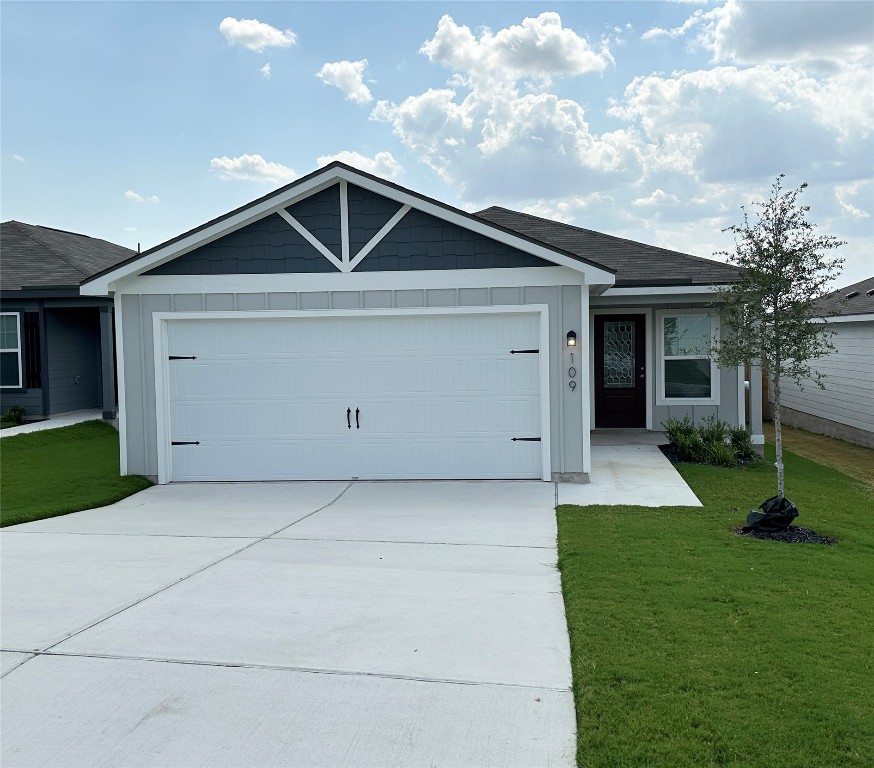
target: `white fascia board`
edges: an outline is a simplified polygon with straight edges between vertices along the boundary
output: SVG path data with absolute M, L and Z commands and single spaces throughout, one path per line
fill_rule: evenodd
M 584 274 L 588 285 L 614 285 L 615 274 L 563 255 L 549 248 L 502 231 L 484 221 L 466 217 L 416 196 L 372 180 L 345 168 L 335 168 L 323 175 L 318 174 L 280 195 L 250 206 L 207 227 L 105 274 L 85 282 L 80 288 L 81 295 L 107 296 L 116 289 L 115 282 L 156 267 L 252 222 L 285 208 L 308 196 L 342 181 L 350 182 L 376 193 L 423 211 L 444 220 L 554 263 Z
M 278 197 L 270 198 L 227 217 L 204 229 L 199 230 L 186 237 L 103 275 L 84 282 L 80 287 L 80 295 L 108 296 L 115 288 L 115 282 L 159 266 L 190 251 L 202 246 L 244 226 L 296 203 L 301 199 L 336 184 L 338 180 L 336 173 L 328 177 L 316 176 Z
M 874 313 L 868 313 L 864 314 L 833 316 L 825 318 L 814 318 L 810 321 L 813 323 L 829 325 L 835 323 L 862 322 L 867 322 L 874 321 Z
M 477 288 L 576 285 L 585 286 L 585 276 L 580 272 L 563 267 L 529 267 L 525 268 L 407 271 L 401 272 L 348 272 L 279 274 L 179 275 L 157 275 L 132 277 L 118 283 L 114 289 L 120 294 L 229 293 L 277 293 L 454 288 Z
M 563 255 L 550 248 L 536 244 L 518 236 L 503 231 L 484 221 L 464 216 L 411 194 L 395 189 L 361 176 L 350 170 L 339 168 L 336 173 L 341 177 L 361 187 L 464 228 L 531 254 L 561 266 L 567 267 L 586 275 L 586 283 L 590 285 L 614 285 L 616 275 L 603 269 Z
M 710 295 L 717 291 L 719 287 L 712 285 L 698 285 L 694 286 L 683 285 L 677 286 L 633 287 L 610 287 L 600 295 L 606 298 L 622 296 L 627 297 L 674 296 Z

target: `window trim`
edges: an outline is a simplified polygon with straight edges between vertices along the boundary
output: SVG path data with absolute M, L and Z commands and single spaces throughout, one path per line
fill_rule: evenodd
M 10 392 L 22 392 L 26 390 L 24 385 L 23 358 L 23 348 L 21 328 L 22 324 L 21 319 L 21 312 L 17 311 L 2 311 L 0 316 L 14 316 L 16 320 L 18 348 L 10 348 L 0 347 L 0 352 L 8 353 L 13 352 L 17 353 L 18 359 L 18 384 L 14 385 L 6 385 L 0 384 L 0 389 Z
M 698 309 L 673 309 L 669 310 L 657 310 L 656 315 L 657 357 L 656 374 L 657 378 L 656 389 L 656 405 L 662 406 L 681 405 L 720 405 L 720 374 L 716 362 L 710 354 L 672 356 L 667 359 L 709 359 L 711 374 L 711 397 L 692 397 L 688 398 L 666 397 L 665 392 L 665 371 L 664 332 L 665 319 L 670 317 L 689 316 L 706 317 L 710 319 L 712 337 L 718 339 L 720 331 L 719 318 L 706 310 Z

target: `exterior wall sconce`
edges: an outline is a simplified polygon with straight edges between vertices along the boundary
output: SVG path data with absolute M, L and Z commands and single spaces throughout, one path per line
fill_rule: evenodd
M 575 347 L 577 342 L 576 332 L 570 330 L 567 334 L 567 347 Z

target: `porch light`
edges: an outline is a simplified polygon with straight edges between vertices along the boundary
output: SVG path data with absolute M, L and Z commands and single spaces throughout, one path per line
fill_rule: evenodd
M 573 331 L 569 331 L 567 334 L 567 347 L 576 347 L 576 333 Z

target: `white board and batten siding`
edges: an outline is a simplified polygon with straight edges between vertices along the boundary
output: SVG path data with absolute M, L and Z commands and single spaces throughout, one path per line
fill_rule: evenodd
M 824 390 L 811 381 L 803 381 L 801 388 L 793 382 L 785 381 L 781 383 L 781 403 L 784 407 L 868 432 L 874 433 L 874 320 L 833 323 L 835 334 L 831 340 L 836 348 L 834 353 L 811 362 L 812 369 L 825 375 Z
M 166 328 L 157 332 L 161 352 L 158 357 L 159 446 L 166 443 L 168 429 L 173 444 L 163 456 L 170 481 L 265 480 L 549 478 L 550 469 L 537 438 L 548 428 L 548 391 L 541 397 L 544 374 L 539 353 L 511 353 L 540 348 L 549 341 L 540 311 L 514 312 L 441 310 L 429 313 L 396 311 L 392 314 L 300 313 L 267 317 L 258 313 L 157 315 Z

